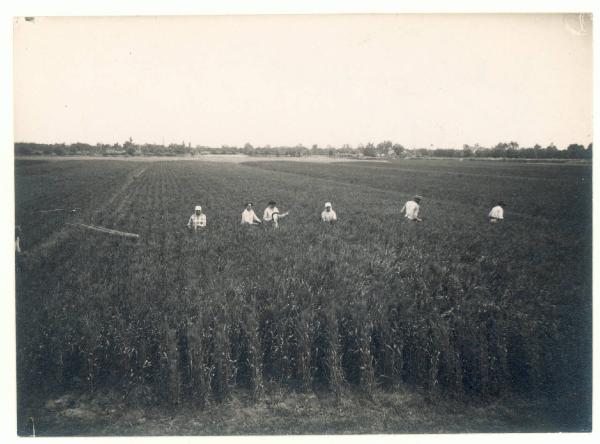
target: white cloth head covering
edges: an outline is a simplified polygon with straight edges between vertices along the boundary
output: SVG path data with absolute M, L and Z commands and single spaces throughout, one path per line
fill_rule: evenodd
M 331 202 L 326 202 L 325 205 L 326 209 L 328 207 L 332 207 L 332 206 Z
M 195 206 L 195 211 L 202 211 L 202 207 L 200 205 L 196 205 L 198 206 Z

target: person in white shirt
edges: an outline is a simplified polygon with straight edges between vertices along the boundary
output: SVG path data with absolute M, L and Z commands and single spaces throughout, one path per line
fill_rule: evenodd
M 507 205 L 502 201 L 499 201 L 496 206 L 492 208 L 488 216 L 490 221 L 490 223 L 496 223 L 502 220 L 503 220 L 504 207 Z
M 280 214 L 278 208 L 274 205 L 276 205 L 276 201 L 270 201 L 267 207 L 264 211 L 263 216 L 263 221 L 268 222 L 272 222 L 274 228 L 278 228 L 278 220 L 288 215 L 288 212 Z
M 206 215 L 202 213 L 202 209 L 200 205 L 195 207 L 195 211 L 190 218 L 187 225 L 188 229 L 194 229 L 194 232 L 200 228 L 206 227 Z
M 253 205 L 250 201 L 246 205 L 246 207 L 242 213 L 241 224 L 244 225 L 253 225 L 260 224 L 261 220 L 257 217 L 253 209 Z
M 401 210 L 401 213 L 405 212 L 405 217 L 412 221 L 420 222 L 423 220 L 418 217 L 420 206 L 419 204 L 422 198 L 418 194 L 411 200 L 407 201 Z
M 335 212 L 332 208 L 332 204 L 330 202 L 326 202 L 325 205 L 325 209 L 321 214 L 321 221 L 324 222 L 328 223 L 333 224 L 337 221 L 337 216 Z

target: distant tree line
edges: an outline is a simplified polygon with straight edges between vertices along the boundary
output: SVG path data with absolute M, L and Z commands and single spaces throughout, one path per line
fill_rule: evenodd
M 480 157 L 503 158 L 551 159 L 592 159 L 592 142 L 586 147 L 580 144 L 572 144 L 561 150 L 552 143 L 544 148 L 538 144 L 531 147 L 520 147 L 517 142 L 512 141 L 508 143 L 502 142 L 491 148 L 484 148 L 476 144 L 472 146 L 467 145 L 463 145 L 462 153 L 458 150 L 449 150 L 455 152 L 455 157 Z M 433 150 L 438 152 L 444 150 Z M 447 156 L 452 158 L 452 155 Z
M 330 146 L 320 147 L 315 144 L 308 148 L 301 144 L 294 146 L 254 146 L 247 142 L 243 147 L 232 146 L 210 147 L 198 145 L 192 147 L 190 143 L 172 144 L 136 144 L 131 138 L 122 144 L 100 144 L 92 145 L 78 142 L 71 144 L 45 144 L 22 142 L 15 143 L 15 155 L 98 156 L 197 156 L 212 154 L 242 154 L 251 156 L 298 157 L 321 155 L 333 157 L 379 158 L 422 157 L 465 158 L 512 158 L 535 159 L 592 159 L 592 142 L 586 147 L 579 144 L 571 144 L 561 150 L 552 143 L 545 148 L 537 144 L 532 147 L 520 147 L 517 142 L 501 142 L 492 147 L 483 147 L 478 144 L 472 145 L 464 144 L 462 149 L 448 148 L 408 148 L 388 140 L 375 144 L 371 142 L 353 147 L 347 143 L 339 147 Z

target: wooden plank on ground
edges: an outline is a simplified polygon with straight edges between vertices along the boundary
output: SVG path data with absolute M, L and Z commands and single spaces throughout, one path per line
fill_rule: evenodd
M 139 238 L 139 235 L 134 233 L 125 232 L 98 226 L 84 224 L 80 223 L 76 224 L 70 223 L 65 223 L 69 225 L 77 226 L 109 234 L 114 235 L 131 238 Z

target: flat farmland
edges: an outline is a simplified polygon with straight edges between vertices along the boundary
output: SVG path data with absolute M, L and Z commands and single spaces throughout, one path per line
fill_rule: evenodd
M 22 229 L 23 254 L 16 256 L 17 356 L 20 434 L 30 434 L 32 416 L 40 434 L 160 434 L 274 433 L 508 431 L 583 431 L 591 428 L 591 361 L 592 165 L 407 160 L 375 163 L 245 162 L 73 160 L 57 161 L 15 161 L 16 222 Z M 162 408 L 195 413 L 194 420 L 174 429 L 108 419 L 132 408 L 148 412 Z M 291 214 L 277 228 L 240 226 L 244 202 L 254 201 L 259 218 L 269 199 Z M 408 223 L 399 210 L 415 192 L 421 195 L 422 224 Z M 195 205 L 202 205 L 209 226 L 203 232 L 191 233 L 185 227 Z M 78 222 L 140 234 L 133 240 L 81 228 Z M 497 200 L 506 200 L 505 222 L 489 225 L 486 215 Z M 325 201 L 331 201 L 340 223 L 323 227 L 318 218 Z M 283 404 L 294 421 L 275 418 L 270 406 Z M 102 416 L 83 409 L 83 402 L 110 405 Z M 525 421 L 516 406 L 526 411 L 543 404 L 544 412 Z M 452 415 L 457 408 L 466 414 L 460 419 Z M 398 400 L 419 397 L 413 404 Z

